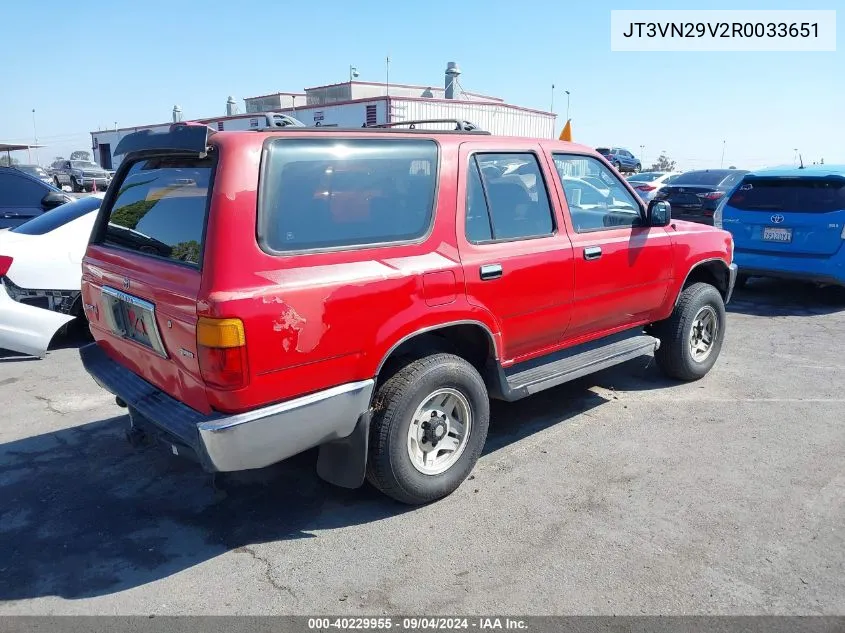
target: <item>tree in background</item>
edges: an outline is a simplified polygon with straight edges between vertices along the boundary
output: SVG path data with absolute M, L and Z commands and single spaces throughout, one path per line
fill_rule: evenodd
M 649 171 L 654 171 L 669 172 L 674 171 L 676 166 L 676 162 L 669 159 L 665 153 L 661 153 L 659 157 L 656 162 L 652 165 Z
M 80 160 L 89 161 L 91 160 L 91 156 L 90 152 L 79 150 L 81 151 L 74 151 L 70 156 L 70 160 Z
M 20 164 L 20 161 L 16 158 L 8 156 L 4 154 L 4 155 L 0 156 L 0 166 L 4 166 L 6 167 L 14 165 Z

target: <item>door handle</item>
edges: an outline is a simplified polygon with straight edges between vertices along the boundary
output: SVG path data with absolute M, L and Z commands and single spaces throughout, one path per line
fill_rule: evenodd
M 501 264 L 489 264 L 480 266 L 480 280 L 490 280 L 499 278 L 503 275 L 503 270 Z
M 592 247 L 588 247 L 584 249 L 584 260 L 595 260 L 600 258 L 602 254 L 602 247 L 594 246 Z

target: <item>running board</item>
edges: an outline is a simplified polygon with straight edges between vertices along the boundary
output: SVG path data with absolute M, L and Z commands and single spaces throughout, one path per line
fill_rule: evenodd
M 517 400 L 539 392 L 656 351 L 660 344 L 658 339 L 644 334 L 640 331 L 626 332 L 557 352 L 544 357 L 516 365 L 505 370 L 499 367 L 497 373 L 498 382 L 501 386 L 501 393 L 496 395 L 507 401 Z

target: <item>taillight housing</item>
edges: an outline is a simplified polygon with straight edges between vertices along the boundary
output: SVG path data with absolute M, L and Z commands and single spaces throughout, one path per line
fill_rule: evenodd
M 714 192 L 709 192 L 696 194 L 697 197 L 708 200 L 716 200 L 724 196 L 724 192 L 720 191 L 712 191 Z
M 13 257 L 0 255 L 0 277 L 5 276 L 8 272 L 13 262 Z
M 643 184 L 644 185 L 639 185 L 635 186 L 635 189 L 642 191 L 651 191 L 657 188 L 651 185 Z
M 245 387 L 248 383 L 249 373 L 244 327 L 241 319 L 231 318 L 222 318 L 200 317 L 197 324 L 197 347 L 200 372 L 205 383 L 210 387 L 223 390 L 232 390 Z

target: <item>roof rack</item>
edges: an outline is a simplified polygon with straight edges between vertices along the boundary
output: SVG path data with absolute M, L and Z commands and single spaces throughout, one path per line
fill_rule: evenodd
M 416 129 L 417 124 L 448 123 L 453 123 L 456 127 L 452 131 L 465 133 L 490 134 L 489 132 L 479 129 L 478 126 L 468 121 L 456 119 L 426 119 L 422 120 L 418 120 L 404 121 L 389 123 L 366 125 L 363 127 L 370 128 L 393 128 L 403 126 L 407 126 L 411 129 Z

